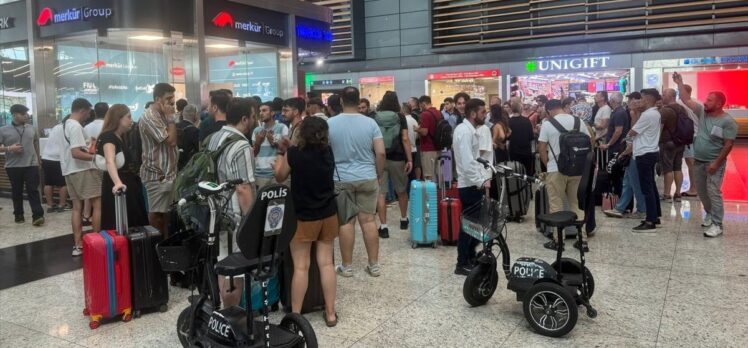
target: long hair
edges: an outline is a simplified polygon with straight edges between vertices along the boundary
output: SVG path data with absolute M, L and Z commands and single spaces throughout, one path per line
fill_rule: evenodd
M 121 119 L 131 113 L 129 107 L 123 104 L 115 104 L 110 107 L 105 116 L 104 123 L 101 132 L 115 131 L 119 126 Z
M 399 114 L 401 110 L 399 100 L 396 92 L 392 91 L 386 91 L 378 107 L 378 111 L 391 111 Z
M 307 117 L 301 122 L 299 130 L 298 146 L 302 151 L 306 148 L 326 148 L 329 143 L 329 128 L 327 122 L 321 118 L 317 117 Z
M 491 118 L 491 122 L 494 124 L 502 124 L 503 128 L 508 130 L 508 115 L 500 104 L 495 104 L 490 106 Z

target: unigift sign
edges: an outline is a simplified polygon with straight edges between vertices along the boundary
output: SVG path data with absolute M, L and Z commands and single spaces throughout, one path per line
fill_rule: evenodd
M 592 56 L 590 57 L 567 58 L 559 59 L 554 59 L 536 60 L 528 61 L 525 65 L 526 71 L 531 73 L 536 72 L 564 71 L 573 70 L 585 70 L 592 69 L 607 68 L 610 58 L 609 56 Z
M 204 1 L 205 27 L 206 35 L 281 46 L 288 46 L 288 15 L 282 13 L 223 0 Z

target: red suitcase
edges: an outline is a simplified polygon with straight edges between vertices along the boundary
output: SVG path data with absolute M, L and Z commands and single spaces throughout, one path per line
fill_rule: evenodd
M 460 199 L 447 198 L 439 201 L 438 212 L 438 228 L 441 240 L 442 240 L 443 244 L 453 245 L 457 243 L 460 227 L 460 218 L 462 209 L 462 205 Z
M 438 201 L 438 231 L 443 244 L 446 245 L 456 245 L 458 239 L 460 228 L 460 221 L 462 206 L 459 196 L 458 188 L 454 185 L 450 185 L 450 189 L 446 187 L 446 180 L 437 180 L 441 189 L 437 191 Z M 444 159 L 444 155 L 438 158 L 439 166 L 442 166 Z
M 124 236 L 118 234 L 114 231 L 103 231 L 99 233 L 89 233 L 83 236 L 83 268 L 85 303 L 83 314 L 90 317 L 89 327 L 94 330 L 99 326 L 102 319 L 115 317 L 121 314 L 123 322 L 132 319 L 130 261 L 128 241 Z

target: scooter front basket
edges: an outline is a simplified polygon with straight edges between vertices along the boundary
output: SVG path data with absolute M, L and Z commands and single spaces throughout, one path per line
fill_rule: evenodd
M 461 228 L 470 236 L 482 242 L 486 242 L 493 239 L 498 238 L 504 227 L 504 219 L 505 213 L 498 201 L 489 198 L 485 198 L 464 210 L 461 216 Z

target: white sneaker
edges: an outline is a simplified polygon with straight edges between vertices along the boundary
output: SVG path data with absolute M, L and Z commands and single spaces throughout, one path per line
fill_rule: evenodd
M 72 256 L 74 257 L 81 256 L 83 252 L 83 251 L 82 247 L 76 246 L 74 246 L 72 252 Z
M 379 277 L 381 274 L 381 268 L 379 264 L 375 264 L 371 265 L 367 265 L 365 270 L 368 272 L 370 276 L 375 277 Z
M 342 265 L 337 265 L 339 266 L 336 266 L 336 273 L 344 277 L 352 277 L 353 275 L 353 270 L 351 266 L 346 267 Z
M 712 219 L 710 214 L 707 214 L 704 219 L 704 222 L 700 225 L 703 227 L 709 227 L 713 225 Z
M 723 229 L 722 227 L 715 224 L 712 224 L 707 231 L 704 232 L 704 236 L 707 237 L 717 237 L 723 234 Z

